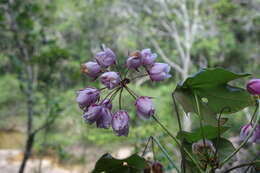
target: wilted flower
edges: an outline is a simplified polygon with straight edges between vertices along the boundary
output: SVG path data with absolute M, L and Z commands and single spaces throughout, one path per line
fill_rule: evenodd
M 248 123 L 250 124 L 247 124 L 241 128 L 240 136 L 241 140 L 245 140 L 246 138 L 253 129 L 253 128 L 252 124 Z M 249 139 L 249 142 L 256 143 L 260 143 L 260 124 L 258 124 L 252 135 Z
M 82 116 L 85 121 L 86 122 L 90 124 L 94 123 L 95 122 L 100 118 L 101 106 L 94 104 L 92 105 L 90 105 L 87 111 L 87 112 L 84 113 L 83 116 Z
M 81 71 L 85 74 L 93 78 L 94 78 L 98 77 L 101 71 L 101 69 L 100 65 L 95 62 L 89 61 L 91 62 L 88 62 L 84 64 L 81 65 Z
M 86 88 L 77 92 L 77 96 L 76 100 L 78 103 L 80 108 L 83 109 L 87 108 L 88 107 L 92 104 L 96 103 L 96 102 L 99 98 L 100 97 L 100 93 L 99 90 L 98 90 L 94 88 Z
M 149 73 L 151 80 L 156 81 L 161 81 L 170 77 L 172 76 L 169 74 L 170 70 L 170 66 L 168 64 L 162 63 L 156 63 L 149 69 Z
M 117 136 L 128 136 L 129 130 L 129 116 L 127 112 L 123 110 L 120 110 L 118 111 L 113 115 L 112 120 L 112 127 Z
M 99 111 L 100 116 L 97 120 L 96 123 L 98 128 L 104 128 L 106 129 L 110 127 L 112 119 L 112 115 L 111 111 L 107 108 L 106 107 L 102 107 L 100 113 Z
M 145 49 L 144 48 L 141 52 L 142 58 L 142 64 L 145 65 L 152 65 L 154 64 L 157 57 L 157 54 L 156 53 L 152 53 L 151 49 L 149 48 Z
M 102 74 L 101 77 L 101 81 L 108 89 L 112 89 L 119 85 L 120 81 L 120 77 L 119 77 L 118 73 L 114 72 L 106 72 Z
M 139 68 L 142 64 L 142 61 L 141 60 L 142 56 L 140 51 L 137 51 L 127 59 L 127 63 L 126 64 L 127 68 L 132 69 L 138 69 L 138 66 Z
M 141 97 L 138 97 L 135 103 L 135 104 L 137 111 L 138 116 L 142 119 L 147 119 L 151 117 L 153 115 L 154 115 L 155 110 L 153 106 L 153 104 L 151 98 L 152 97 L 143 96 L 139 96 Z
M 162 164 L 158 162 L 154 162 L 152 165 L 152 167 L 153 173 L 163 173 L 163 165 Z
M 192 144 L 192 152 L 195 154 L 203 156 L 203 155 L 207 154 L 208 155 L 212 155 L 210 156 L 214 155 L 216 149 L 215 148 L 213 144 L 210 140 L 205 139 L 205 146 L 204 144 L 204 140 L 202 139 L 197 142 Z
M 112 50 L 108 48 L 105 48 L 104 51 L 102 51 L 98 53 L 97 53 L 95 58 L 99 65 L 102 67 L 106 68 L 112 65 L 112 64 L 116 64 L 116 56 Z
M 254 79 L 250 80 L 247 84 L 247 89 L 251 94 L 256 95 L 260 95 L 260 79 Z

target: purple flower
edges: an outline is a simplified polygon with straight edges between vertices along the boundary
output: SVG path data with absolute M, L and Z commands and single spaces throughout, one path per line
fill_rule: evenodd
M 112 119 L 112 115 L 111 111 L 107 108 L 106 107 L 102 107 L 101 111 L 99 112 L 100 116 L 99 119 L 97 119 L 96 123 L 98 128 L 104 128 L 106 129 L 110 127 Z
M 156 53 L 152 53 L 151 49 L 149 48 L 145 49 L 144 48 L 141 52 L 142 56 L 142 64 L 145 65 L 152 65 L 154 64 L 157 57 L 157 54 Z
M 99 65 L 95 62 L 89 61 L 91 62 L 88 62 L 84 64 L 81 65 L 81 71 L 85 74 L 89 76 L 94 78 L 98 77 L 101 71 L 101 69 L 100 65 Z
M 138 116 L 142 119 L 147 119 L 151 117 L 153 115 L 154 115 L 155 110 L 153 106 L 153 104 L 151 98 L 151 97 L 144 96 L 140 96 L 136 101 L 135 104 L 137 111 Z
M 247 124 L 241 128 L 240 136 L 241 140 L 245 140 L 246 138 L 252 130 L 253 128 L 254 127 L 250 124 Z M 249 142 L 256 143 L 260 143 L 260 124 L 258 124 L 255 130 L 252 135 L 249 139 Z
M 137 51 L 127 59 L 127 63 L 126 64 L 127 68 L 132 69 L 137 69 L 142 65 L 142 61 L 141 60 L 142 56 L 140 51 Z
M 117 136 L 128 136 L 129 130 L 129 116 L 127 112 L 123 110 L 120 110 L 118 111 L 113 115 L 112 120 L 112 127 Z
M 170 77 L 171 77 L 170 73 L 169 75 L 170 67 L 168 64 L 162 63 L 156 63 L 149 69 L 149 73 L 151 80 L 156 81 L 161 81 Z
M 106 72 L 102 74 L 101 77 L 101 81 L 108 89 L 112 89 L 119 85 L 120 83 L 120 78 L 118 74 L 119 73 L 113 72 Z
M 95 122 L 99 119 L 101 114 L 100 114 L 102 107 L 98 105 L 94 104 L 92 105 L 90 105 L 87 111 L 87 112 L 84 113 L 83 116 L 82 116 L 86 123 L 87 123 L 91 124 Z
M 260 79 L 254 79 L 250 80 L 247 84 L 247 89 L 251 94 L 256 95 L 260 95 Z
M 100 104 L 102 106 L 109 109 L 110 111 L 112 108 L 112 101 L 109 99 L 105 99 L 101 101 Z
M 97 103 L 95 102 L 99 99 L 100 95 L 100 94 L 99 90 L 98 90 L 94 88 L 86 88 L 77 92 L 77 96 L 76 100 L 78 103 L 80 108 L 83 109 L 87 108 L 92 104 Z
M 104 51 L 102 51 L 98 53 L 97 53 L 95 58 L 98 64 L 102 67 L 106 68 L 113 64 L 116 64 L 116 56 L 112 50 L 108 48 L 105 48 Z

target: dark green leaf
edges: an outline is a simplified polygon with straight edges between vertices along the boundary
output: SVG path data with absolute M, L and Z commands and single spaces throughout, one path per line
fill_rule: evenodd
M 136 154 L 134 154 L 131 156 L 125 159 L 121 160 L 113 158 L 110 154 L 106 153 L 98 160 L 92 173 L 99 173 L 103 171 L 107 173 L 119 173 L 117 172 L 124 173 L 138 173 L 144 169 L 146 165 L 145 159 L 144 159 Z
M 226 70 L 221 68 L 217 68 L 213 69 L 203 69 L 197 73 L 190 77 L 186 79 L 183 83 L 178 85 L 174 93 L 175 97 L 182 106 L 185 112 L 194 112 L 198 114 L 197 106 L 196 105 L 195 94 L 197 95 L 201 114 L 204 115 L 206 121 L 212 124 L 212 125 L 216 125 L 216 114 L 217 114 L 223 111 L 223 113 L 233 113 L 238 111 L 246 107 L 254 104 L 253 100 L 251 96 L 245 89 L 232 86 L 228 84 L 228 82 L 237 79 L 244 77 L 249 76 L 249 74 L 237 74 Z
M 222 160 L 232 153 L 235 149 L 232 143 L 228 140 L 224 138 L 220 138 L 218 143 L 217 140 L 217 139 L 212 140 L 212 141 L 214 144 L 215 148 L 218 148 L 218 156 L 219 160 Z

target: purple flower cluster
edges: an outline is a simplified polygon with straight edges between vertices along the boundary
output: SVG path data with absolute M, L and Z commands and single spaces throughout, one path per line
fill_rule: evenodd
M 82 64 L 81 71 L 88 76 L 93 79 L 99 78 L 101 82 L 106 88 L 98 89 L 92 87 L 88 87 L 77 92 L 77 97 L 76 101 L 78 102 L 79 106 L 84 112 L 82 116 L 86 123 L 92 124 L 96 123 L 97 128 L 103 128 L 107 129 L 111 126 L 117 136 L 128 136 L 129 130 L 129 123 L 130 119 L 128 113 L 121 108 L 121 95 L 124 89 L 132 96 L 134 97 L 136 110 L 138 117 L 142 119 L 148 119 L 155 114 L 155 110 L 152 102 L 152 98 L 147 96 L 139 96 L 130 89 L 127 85 L 133 80 L 126 77 L 123 78 L 119 71 L 110 71 L 113 66 L 117 67 L 117 59 L 115 54 L 110 48 L 103 48 L 102 51 L 97 53 L 95 57 L 95 61 L 90 61 Z M 161 81 L 170 77 L 170 67 L 168 64 L 160 63 L 155 63 L 158 54 L 152 53 L 151 49 L 143 49 L 145 50 L 137 51 L 129 56 L 126 62 L 127 69 L 136 71 L 136 72 L 140 73 L 140 68 L 143 68 L 146 73 L 145 75 L 149 76 L 152 81 Z M 112 113 L 112 101 L 114 97 L 118 92 L 120 93 L 119 102 L 119 108 L 116 112 Z M 112 90 L 101 100 L 101 92 L 105 89 Z

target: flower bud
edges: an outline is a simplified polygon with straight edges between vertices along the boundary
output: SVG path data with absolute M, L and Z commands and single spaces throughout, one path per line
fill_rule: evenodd
M 100 104 L 102 106 L 109 109 L 110 111 L 112 108 L 112 101 L 109 99 L 105 99 L 101 101 Z
M 93 88 L 86 88 L 77 92 L 77 96 L 76 101 L 78 102 L 79 106 L 81 109 L 85 109 L 89 107 L 92 104 L 96 103 L 96 102 L 99 98 L 100 97 L 100 93 L 97 89 Z
M 157 54 L 156 53 L 152 53 L 151 49 L 149 48 L 145 49 L 144 48 L 141 52 L 142 58 L 142 64 L 146 66 L 147 65 L 152 65 L 154 64 L 157 57 Z
M 153 104 L 151 98 L 152 97 L 143 96 L 139 96 L 141 97 L 138 97 L 135 103 L 135 104 L 137 111 L 138 116 L 142 119 L 147 119 L 151 117 L 153 115 L 154 115 L 155 110 L 153 106 Z
M 90 105 L 87 111 L 87 112 L 84 113 L 83 116 L 82 116 L 86 123 L 92 124 L 93 123 L 97 121 L 100 117 L 101 108 L 102 108 L 101 106 L 94 104 L 92 105 Z
M 98 53 L 97 53 L 95 58 L 98 64 L 102 67 L 106 68 L 112 65 L 112 64 L 116 64 L 116 56 L 112 50 L 108 48 L 105 48 L 104 51 L 102 51 Z
M 193 154 L 204 156 L 206 153 L 209 156 L 213 156 L 215 152 L 215 148 L 213 144 L 210 140 L 205 139 L 205 146 L 204 143 L 203 139 L 202 139 L 197 142 L 192 144 L 192 150 Z
M 84 64 L 81 65 L 81 71 L 85 74 L 93 78 L 94 78 L 98 77 L 101 71 L 101 69 L 100 65 L 99 65 L 95 62 L 90 62 L 92 61 L 88 62 Z
M 106 129 L 110 127 L 112 119 L 112 115 L 111 111 L 107 108 L 106 107 L 102 107 L 100 113 L 99 112 L 100 116 L 99 119 L 97 119 L 96 123 L 98 128 L 104 128 Z
M 101 81 L 108 89 L 112 89 L 119 85 L 120 83 L 120 78 L 118 74 L 119 73 L 113 72 L 106 72 L 102 74 L 101 77 Z
M 118 111 L 113 115 L 112 120 L 112 127 L 117 136 L 128 136 L 129 130 L 129 116 L 127 112 L 123 110 L 120 110 Z
M 158 162 L 154 162 L 152 165 L 152 167 L 153 173 L 163 173 L 163 165 L 162 164 Z
M 127 63 L 126 64 L 127 68 L 132 69 L 138 69 L 138 66 L 139 68 L 142 64 L 141 59 L 142 56 L 140 51 L 137 51 L 127 59 Z
M 163 63 L 155 63 L 149 70 L 149 74 L 152 81 L 161 81 L 165 79 L 169 78 L 172 76 L 169 74 L 170 68 L 171 67 L 167 64 Z
M 260 79 L 254 79 L 250 80 L 247 84 L 247 88 L 248 92 L 249 92 L 253 95 L 260 95 Z
M 253 129 L 253 128 L 252 124 L 248 123 L 250 124 L 247 124 L 241 128 L 240 136 L 241 140 L 245 140 L 246 138 Z M 260 143 L 260 124 L 258 124 L 252 135 L 249 139 L 249 142 L 256 143 Z

